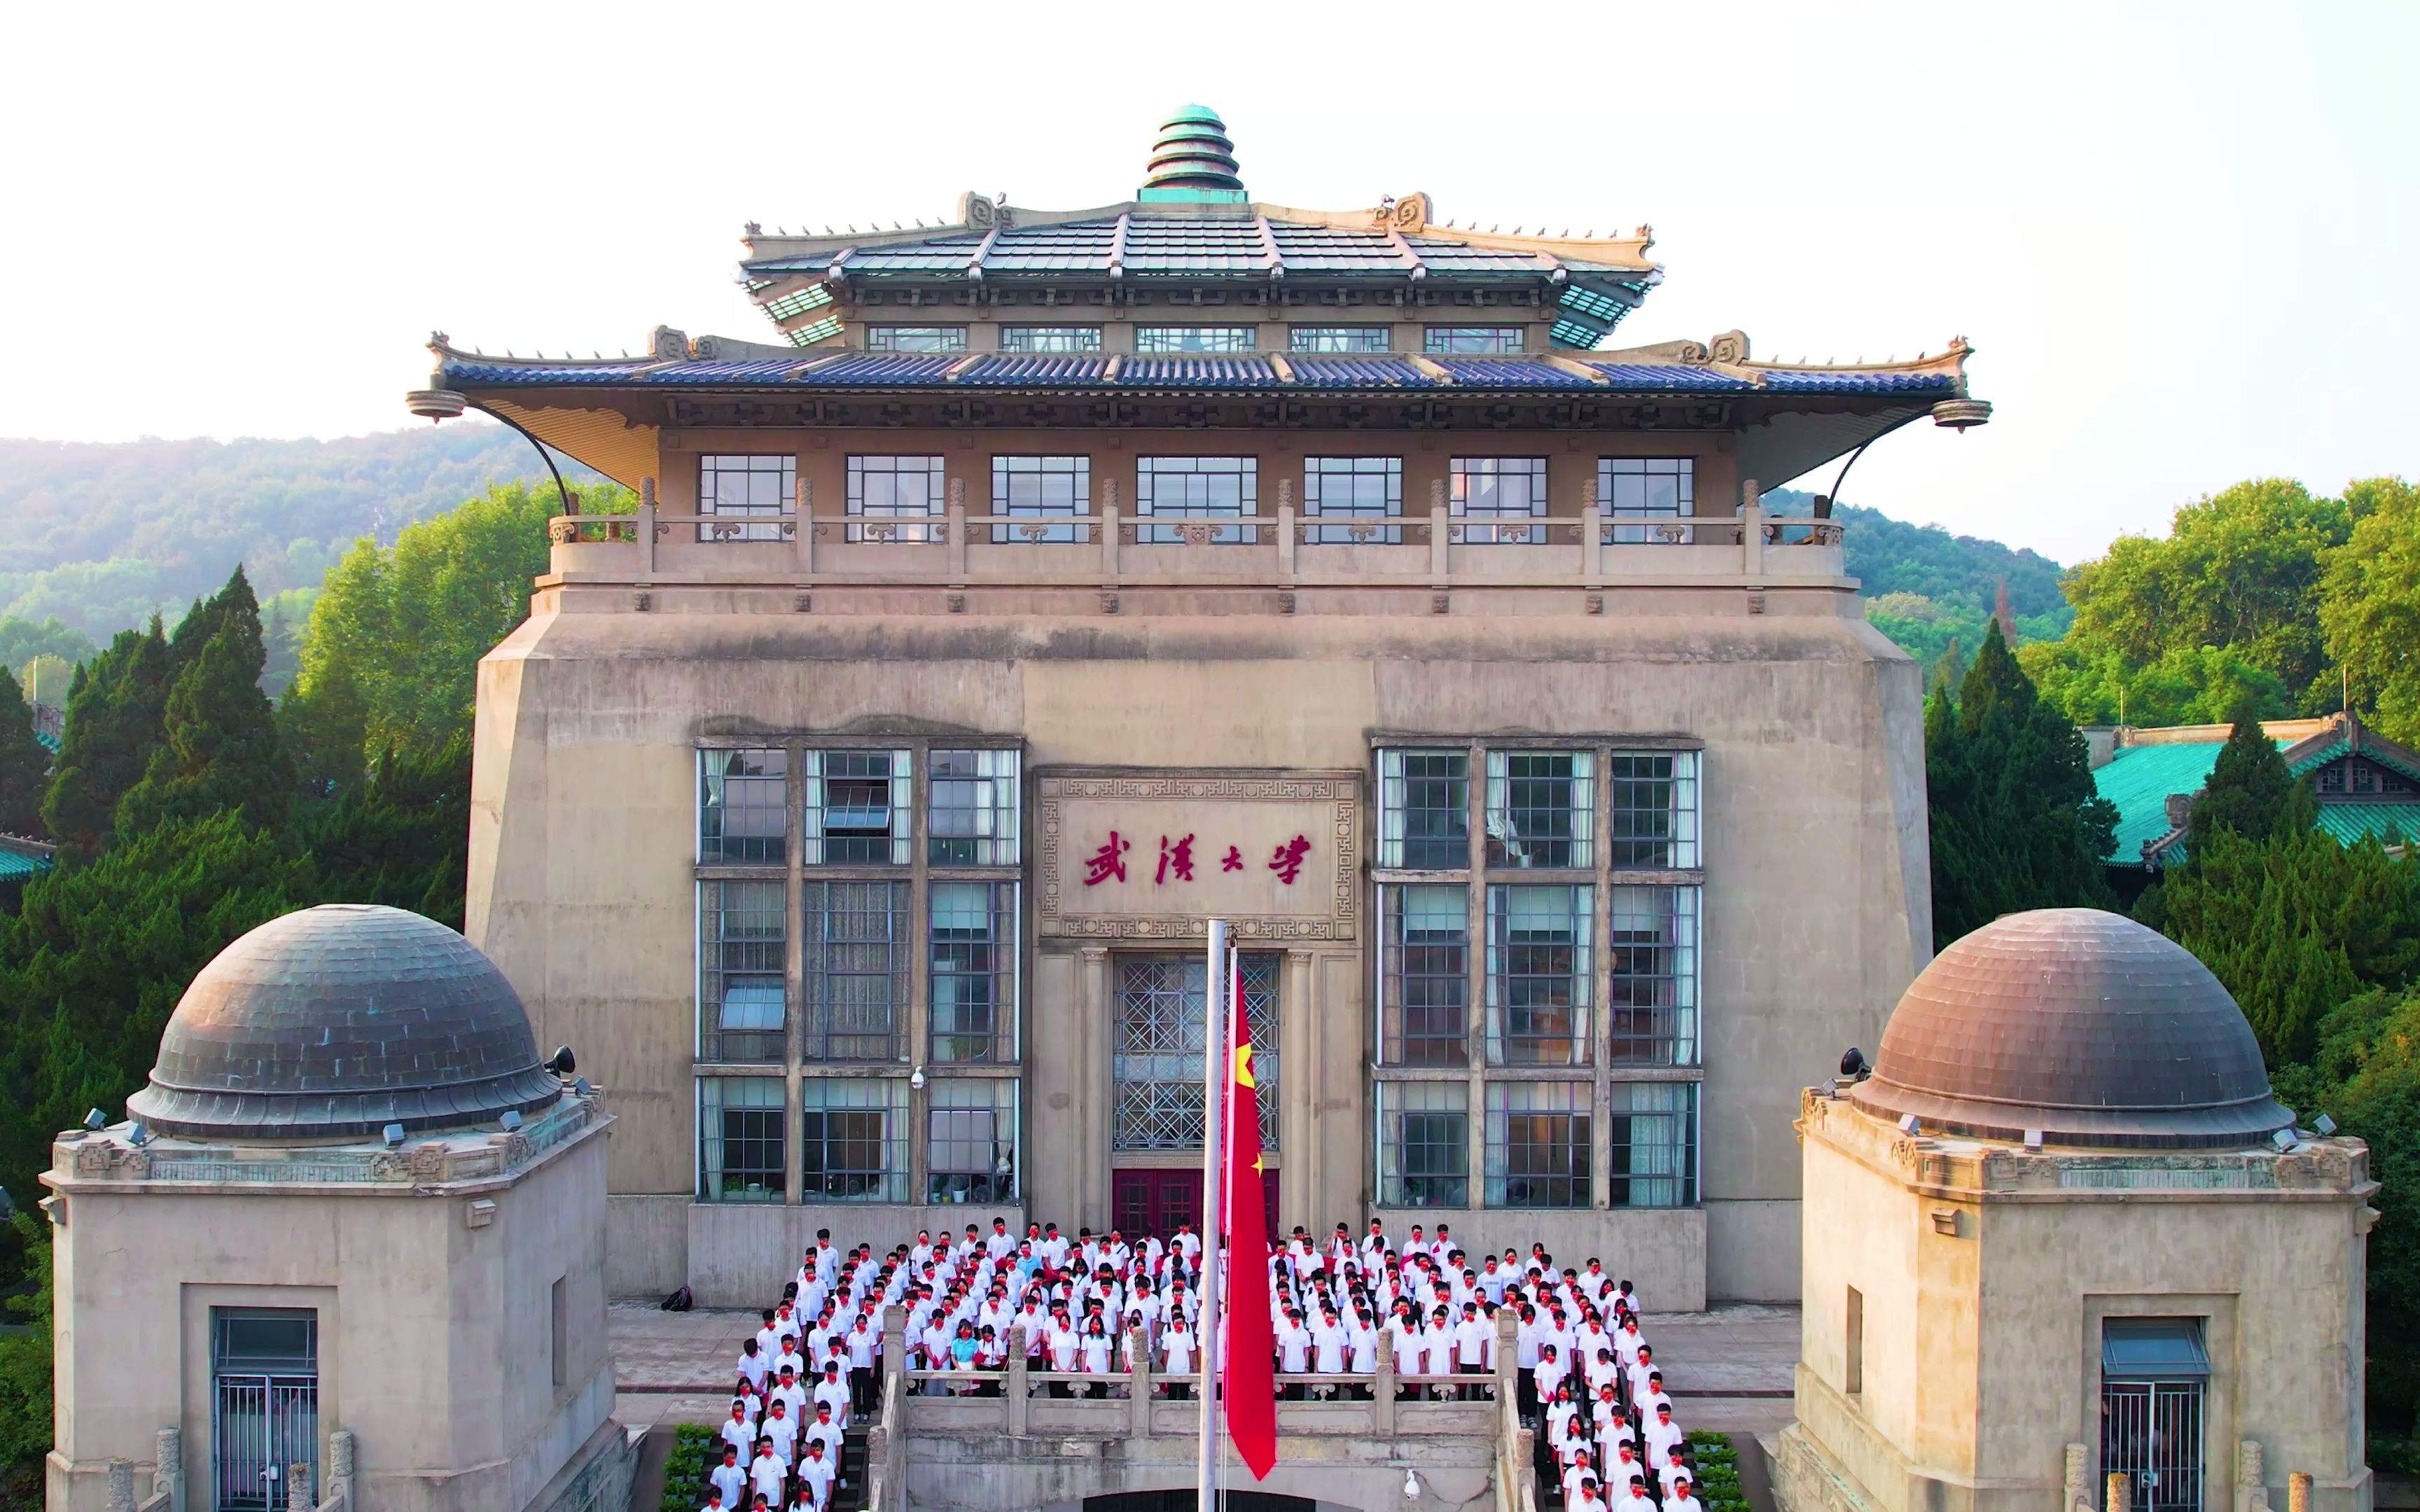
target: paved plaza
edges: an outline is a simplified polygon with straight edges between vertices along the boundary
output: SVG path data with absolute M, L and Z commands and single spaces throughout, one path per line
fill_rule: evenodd
M 1694 1314 L 1648 1315 L 1641 1327 L 1655 1347 L 1685 1427 L 1730 1432 L 1770 1432 L 1787 1425 L 1791 1414 L 1791 1377 L 1799 1337 L 1799 1310 L 1792 1306 L 1744 1305 Z M 669 1314 L 647 1303 L 612 1304 L 608 1322 L 616 1364 L 616 1418 L 627 1426 L 649 1427 L 661 1424 L 717 1424 L 729 1412 L 727 1387 L 741 1344 L 760 1325 L 756 1313 L 740 1310 L 702 1310 Z

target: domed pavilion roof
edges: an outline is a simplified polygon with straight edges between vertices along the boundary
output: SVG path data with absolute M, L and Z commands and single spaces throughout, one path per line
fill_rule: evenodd
M 2256 1039 L 2232 996 L 2195 957 L 2161 934 L 2120 916 L 2093 909 L 2048 909 L 2008 915 L 1951 944 L 1911 984 L 1886 1024 L 1869 1079 L 1847 1090 L 1851 1100 L 1885 1118 L 1913 1115 L 1929 1130 L 2015 1141 L 2038 1129 L 2048 1145 L 2151 1148 L 2244 1148 L 2291 1125 L 2291 1114 L 2273 1099 Z
M 374 1134 L 390 1122 L 412 1131 L 466 1127 L 552 1106 L 562 1084 L 542 1066 L 526 1010 L 498 967 L 462 935 L 418 915 L 380 905 L 328 904 L 291 913 L 259 926 L 227 947 L 194 977 L 167 1025 L 148 1086 L 128 1099 L 128 1115 L 162 1133 L 203 1138 L 304 1139 Z

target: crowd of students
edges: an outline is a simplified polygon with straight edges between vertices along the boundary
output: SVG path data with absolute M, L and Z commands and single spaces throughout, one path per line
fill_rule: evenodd
M 987 1233 L 970 1224 L 961 1238 L 925 1234 L 878 1258 L 870 1244 L 837 1251 L 822 1229 L 756 1335 L 743 1343 L 721 1464 L 712 1469 L 706 1512 L 824 1512 L 855 1468 L 842 1463 L 847 1427 L 879 1406 L 885 1309 L 903 1308 L 908 1389 L 932 1394 L 1001 1395 L 1014 1350 L 1022 1346 L 1030 1390 L 1099 1397 L 1125 1389 L 1144 1364 L 1158 1394 L 1189 1399 L 1198 1381 L 1203 1243 L 1187 1224 L 1164 1240 L 1032 1225 L 1021 1237 L 997 1217 Z M 1393 1241 L 1375 1218 L 1357 1239 L 1343 1223 L 1323 1241 L 1299 1227 L 1266 1257 L 1277 1369 L 1284 1396 L 1367 1396 L 1387 1352 L 1401 1397 L 1492 1397 L 1499 1367 L 1499 1316 L 1511 1309 L 1518 1412 L 1538 1433 L 1542 1489 L 1572 1512 L 1699 1512 L 1684 1439 L 1640 1322 L 1637 1294 L 1590 1257 L 1583 1267 L 1559 1267 L 1543 1244 L 1471 1257 L 1442 1225 Z

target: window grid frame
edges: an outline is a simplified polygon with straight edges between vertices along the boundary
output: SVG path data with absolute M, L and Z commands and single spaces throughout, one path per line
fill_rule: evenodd
M 1607 544 L 1650 544 L 1656 541 L 1657 521 L 1677 521 L 1695 517 L 1694 456 L 1637 457 L 1606 455 L 1598 458 L 1596 471 L 1596 497 Z M 1651 480 L 1669 478 L 1673 483 L 1669 503 L 1656 501 Z M 1621 496 L 1629 490 L 1624 485 L 1624 479 L 1639 479 L 1639 500 L 1626 506 Z
M 1396 455 L 1307 455 L 1303 460 L 1304 539 L 1306 544 L 1402 544 L 1404 456 Z M 1376 499 L 1366 498 L 1362 480 L 1377 479 Z M 1335 485 L 1342 484 L 1344 497 L 1340 501 L 1330 496 Z
M 787 865 L 788 762 L 787 747 L 708 748 L 699 749 L 698 840 L 696 864 L 703 866 L 778 867 Z M 732 819 L 745 814 L 760 824 L 769 810 L 763 793 L 772 791 L 773 834 L 768 838 L 751 825 L 739 837 L 743 854 L 732 854 Z M 735 783 L 741 787 L 747 801 L 734 803 L 731 789 Z M 758 769 L 734 772 L 729 767 L 746 761 Z
M 1288 328 L 1287 352 L 1303 355 L 1371 355 L 1390 353 L 1393 348 L 1393 328 L 1383 324 L 1348 324 L 1341 325 L 1293 325 Z
M 1206 532 L 1208 545 L 1250 545 L 1258 543 L 1257 455 L 1155 455 L 1136 457 L 1136 540 L 1139 545 L 1186 545 L 1185 522 L 1218 522 Z M 1233 500 L 1223 502 L 1208 496 L 1218 491 L 1205 483 L 1197 488 L 1188 480 L 1233 479 Z M 1163 486 L 1177 484 L 1178 500 L 1172 505 L 1162 501 Z
M 801 865 L 819 871 L 829 867 L 906 867 L 911 860 L 915 804 L 914 754 L 911 749 L 814 746 L 805 749 L 801 763 Z M 835 782 L 870 786 L 887 781 L 889 790 L 885 802 L 888 828 L 879 835 L 859 832 L 865 826 L 846 826 L 847 833 L 834 835 L 830 820 L 836 810 L 830 789 Z M 877 758 L 888 758 L 889 772 L 870 770 Z M 830 770 L 834 759 L 848 769 L 837 774 Z
M 1590 1084 L 1575 1080 L 1489 1082 L 1485 1088 L 1484 1181 L 1488 1208 L 1591 1209 L 1595 1169 L 1594 1090 Z M 1526 1185 L 1536 1181 L 1544 1189 L 1541 1197 L 1528 1198 Z M 1524 1183 L 1525 1199 L 1512 1196 L 1514 1180 Z
M 851 453 L 845 457 L 844 540 L 849 543 L 901 544 L 930 544 L 941 541 L 947 507 L 948 472 L 946 456 L 933 454 Z M 902 483 L 907 478 L 923 479 L 923 507 L 902 502 Z M 890 481 L 877 489 L 876 479 Z
M 696 1054 L 701 1062 L 722 1064 L 781 1064 L 787 1058 L 790 998 L 787 964 L 789 907 L 785 882 L 770 878 L 704 878 L 697 883 L 699 978 Z M 729 1026 L 731 992 L 736 977 L 760 989 L 768 983 L 779 995 L 779 1011 L 775 1025 Z M 759 933 L 735 934 L 732 924 L 735 916 L 757 921 Z M 733 889 L 743 889 L 748 906 L 733 907 Z M 760 932 L 768 921 L 770 933 Z
M 928 1081 L 921 1130 L 923 1141 L 924 1199 L 928 1205 L 1010 1204 L 1021 1199 L 1021 1085 L 1016 1078 L 938 1074 Z M 991 1121 L 990 1146 L 996 1153 L 982 1173 L 961 1168 L 963 1163 L 944 1164 L 941 1151 L 945 1146 L 971 1146 L 976 1115 L 988 1114 Z M 1009 1169 L 1003 1180 L 996 1167 L 1003 1144 Z M 946 1139 L 941 1133 L 945 1120 L 953 1132 Z M 1004 1121 L 1007 1138 L 1000 1138 Z M 950 1195 L 963 1190 L 964 1197 Z
M 1471 1007 L 1467 884 L 1464 883 L 1382 884 L 1379 898 L 1381 926 L 1379 1062 L 1385 1067 L 1404 1069 L 1467 1071 L 1470 1067 Z M 1413 942 L 1407 936 L 1416 894 L 1419 902 L 1453 901 L 1451 911 L 1428 913 L 1431 919 L 1452 918 L 1456 926 L 1452 939 Z M 1418 1010 L 1451 1026 L 1415 1034 L 1411 1028 Z M 1411 1002 L 1415 982 L 1458 1001 Z
M 1471 860 L 1469 840 L 1470 822 L 1471 754 L 1469 748 L 1393 745 L 1379 751 L 1381 829 L 1378 864 L 1381 869 L 1426 872 L 1468 872 Z M 1444 816 L 1443 834 L 1413 835 L 1411 820 L 1415 814 Z M 1420 787 L 1443 784 L 1439 801 L 1414 808 L 1412 800 Z M 1414 760 L 1460 763 L 1460 771 L 1412 770 Z
M 1449 529 L 1453 544 L 1473 545 L 1543 544 L 1547 540 L 1551 471 L 1547 457 L 1538 456 L 1456 456 L 1449 459 Z M 1521 485 L 1517 491 L 1508 486 L 1516 481 Z
M 1091 515 L 1092 486 L 1090 455 L 1002 454 L 991 457 L 991 515 L 1040 521 L 1084 519 Z M 1072 544 L 1087 538 L 1081 529 L 1073 523 L 1035 527 L 995 522 L 989 529 L 993 544 Z M 1066 480 L 1063 489 L 1050 486 L 1059 479 Z M 1064 493 L 1063 500 L 1052 496 Z
M 1485 860 L 1489 869 L 1513 872 L 1593 870 L 1596 752 L 1578 749 L 1513 749 L 1491 748 L 1486 754 Z M 1540 801 L 1559 786 L 1563 794 L 1560 802 Z M 1569 767 L 1559 774 L 1544 768 L 1558 760 Z M 1514 856 L 1514 844 L 1523 846 L 1522 855 Z M 1526 830 L 1520 820 L 1530 815 Z
M 1469 1085 L 1461 1081 L 1378 1081 L 1373 1088 L 1378 1107 L 1376 1162 L 1379 1173 L 1379 1207 L 1412 1209 L 1465 1209 L 1469 1207 Z M 1429 1169 L 1426 1160 L 1417 1171 L 1410 1154 L 1416 1149 L 1443 1155 L 1443 1170 Z M 1423 1138 L 1412 1139 L 1414 1119 L 1419 1121 Z
M 789 539 L 794 530 L 797 502 L 797 458 L 794 453 L 710 453 L 698 455 L 697 514 L 752 522 L 730 526 L 702 520 L 695 528 L 697 540 L 710 543 L 736 541 L 768 542 Z
M 927 982 L 926 1058 L 936 1066 L 1012 1064 L 1017 1062 L 1021 1014 L 1020 887 L 1015 880 L 935 879 L 928 884 L 924 919 Z M 945 942 L 971 955 L 977 949 L 985 954 L 982 963 L 943 970 L 942 890 L 981 889 L 984 938 Z M 981 983 L 987 1028 L 943 1027 L 943 983 Z M 960 1013 L 977 1005 L 960 1001 L 951 1006 Z
M 785 1079 L 777 1075 L 701 1075 L 695 1078 L 699 1127 L 696 1196 L 702 1202 L 785 1203 L 788 1176 L 788 1099 Z M 771 1176 L 771 1180 L 733 1190 L 729 1180 L 735 1171 L 744 1175 Z M 756 1165 L 740 1165 L 728 1158 L 735 1144 L 761 1157 Z M 767 1168 L 760 1160 L 768 1142 L 778 1149 L 776 1165 Z M 747 1088 L 749 1101 L 725 1101 L 731 1089 Z M 731 1121 L 734 1115 L 746 1116 L 740 1123 Z
M 818 1076 L 801 1082 L 799 1119 L 800 1201 L 898 1204 L 907 1202 L 912 1175 L 909 1084 L 906 1078 Z M 879 1149 L 879 1162 L 832 1160 L 836 1149 L 863 1154 L 870 1146 Z M 879 1130 L 869 1138 L 856 1121 L 868 1114 L 880 1117 Z M 862 1182 L 860 1191 L 833 1191 L 833 1187 Z M 832 1119 L 848 1119 L 850 1125 L 836 1133 Z
M 814 877 L 805 882 L 799 912 L 802 969 L 802 1060 L 807 1063 L 897 1063 L 910 1043 L 914 963 L 917 949 L 911 883 L 898 878 Z M 876 1005 L 869 992 L 861 1001 L 850 1001 L 836 990 L 839 983 L 885 981 L 886 1000 L 879 1005 L 886 1026 L 876 1029 L 870 1019 Z M 887 934 L 876 938 L 869 924 L 836 939 L 831 926 L 835 916 L 855 920 L 888 919 Z M 834 951 L 857 952 L 845 967 L 833 964 Z M 861 1021 L 843 1027 L 834 1022 L 844 1011 Z M 878 888 L 885 897 L 886 907 L 878 912 L 871 906 Z M 835 897 L 853 906 L 835 907 Z
M 1009 325 L 1001 327 L 1000 350 L 1005 353 L 1031 355 L 1090 355 L 1104 351 L 1104 328 L 1096 325 Z
M 1655 751 L 1616 748 L 1606 753 L 1605 779 L 1607 813 L 1606 831 L 1608 863 L 1621 870 L 1695 871 L 1701 865 L 1699 795 L 1700 753 L 1694 750 Z M 1643 795 L 1659 787 L 1667 790 L 1660 803 L 1641 802 Z
M 1526 328 L 1516 325 L 1428 325 L 1423 332 L 1423 355 L 1520 355 L 1526 352 Z
M 925 858 L 935 868 L 1017 868 L 1022 866 L 1022 753 L 1016 748 L 935 746 L 925 748 Z M 970 816 L 968 833 L 956 833 L 957 818 L 952 817 L 947 832 L 938 820 L 962 814 Z M 944 762 L 952 764 L 972 757 L 973 772 L 943 771 Z M 970 803 L 943 802 L 944 795 L 953 795 L 970 789 L 976 799 Z M 943 847 L 968 846 L 963 854 L 943 854 Z
M 1590 1067 L 1598 1060 L 1595 1044 L 1597 959 L 1593 944 L 1596 887 L 1592 883 L 1534 885 L 1490 882 L 1486 886 L 1486 1063 L 1490 1068 Z M 1568 939 L 1514 940 L 1515 895 L 1567 894 L 1557 921 L 1567 924 Z M 1565 1001 L 1554 1002 L 1555 993 L 1538 990 L 1559 983 Z M 1565 1026 L 1559 1033 L 1548 1027 L 1559 1016 Z M 1548 1047 L 1565 1045 L 1561 1059 Z M 1566 963 L 1557 968 L 1558 952 Z
M 1251 324 L 1234 325 L 1195 324 L 1138 325 L 1134 331 L 1137 355 L 1248 355 L 1257 351 L 1257 327 Z
M 920 325 L 897 323 L 867 324 L 864 328 L 864 349 L 869 352 L 907 354 L 962 354 L 969 350 L 969 328 L 965 325 Z

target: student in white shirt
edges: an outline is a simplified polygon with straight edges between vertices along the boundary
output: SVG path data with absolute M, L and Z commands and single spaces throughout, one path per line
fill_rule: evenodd
M 790 1416 L 783 1401 L 777 1397 L 772 1404 L 761 1427 L 760 1443 L 769 1443 L 785 1468 L 795 1461 L 799 1420 Z
M 1614 1512 L 1656 1512 L 1655 1504 L 1645 1493 L 1643 1476 L 1633 1475 L 1630 1482 L 1628 1494 L 1614 1504 Z
M 1692 1478 L 1685 1473 L 1674 1478 L 1664 1501 L 1663 1512 L 1704 1512 L 1701 1502 L 1694 1496 Z
M 830 1489 L 837 1475 L 837 1467 L 826 1458 L 820 1441 L 811 1443 L 798 1469 L 799 1477 L 811 1494 L 817 1508 L 828 1507 L 830 1498 Z
M 760 1351 L 756 1339 L 752 1337 L 743 1341 L 741 1353 L 737 1365 L 737 1375 L 747 1380 L 752 1389 L 761 1393 L 768 1375 L 769 1360 Z
M 736 1507 L 742 1504 L 747 1495 L 749 1473 L 736 1447 L 726 1444 L 721 1461 L 713 1469 L 708 1477 L 711 1484 L 721 1495 L 725 1505 Z
M 753 1417 L 750 1414 L 746 1399 L 735 1399 L 731 1415 L 721 1427 L 719 1434 L 725 1446 L 739 1451 L 751 1451 L 756 1437 Z
M 1675 1443 L 1668 1452 L 1664 1462 L 1656 1467 L 1656 1473 L 1659 1484 L 1659 1499 L 1668 1507 L 1678 1487 L 1686 1484 L 1690 1477 L 1682 1446 Z
M 1679 1426 L 1672 1421 L 1670 1401 L 1664 1399 L 1655 1402 L 1643 1428 L 1647 1443 L 1649 1464 L 1661 1465 L 1667 1458 L 1668 1451 L 1683 1443 L 1685 1437 Z
M 750 1469 L 751 1489 L 753 1494 L 765 1496 L 769 1504 L 778 1504 L 783 1494 L 787 1475 L 787 1467 L 775 1452 L 772 1440 L 760 1441 L 757 1457 L 752 1463 Z
M 1388 1326 L 1394 1361 L 1394 1373 L 1400 1381 L 1425 1374 L 1426 1343 L 1419 1321 L 1406 1310 L 1390 1319 Z M 1419 1388 L 1408 1384 L 1399 1385 L 1399 1399 L 1413 1399 L 1419 1393 Z
M 1086 1395 L 1094 1399 L 1106 1398 L 1109 1394 L 1109 1384 L 1106 1378 L 1111 1373 L 1110 1365 L 1114 1342 L 1109 1336 L 1103 1321 L 1098 1316 L 1087 1320 L 1080 1341 L 1081 1368 L 1085 1373 L 1102 1378 L 1088 1384 Z
M 1588 1452 L 1584 1447 L 1574 1454 L 1572 1463 L 1563 1471 L 1562 1483 L 1565 1504 L 1568 1508 L 1577 1504 L 1581 1488 L 1585 1485 L 1600 1484 L 1600 1478 Z
M 1464 1375 L 1481 1375 L 1486 1373 L 1488 1352 L 1494 1331 L 1481 1319 L 1476 1303 L 1465 1303 L 1461 1319 L 1452 1328 L 1453 1373 Z M 1476 1399 L 1478 1393 L 1476 1387 L 1463 1386 L 1456 1393 L 1462 1400 Z
M 1171 1376 L 1187 1376 L 1193 1371 L 1197 1341 L 1189 1322 L 1181 1312 L 1172 1316 L 1161 1331 L 1160 1344 L 1164 1356 L 1164 1368 Z M 1172 1399 L 1191 1399 L 1192 1392 L 1190 1381 L 1171 1381 L 1166 1386 L 1167 1396 Z
M 843 1426 L 833 1418 L 830 1412 L 819 1404 L 814 1419 L 802 1425 L 799 1436 L 799 1452 L 803 1456 L 811 1446 L 820 1446 L 825 1462 L 831 1466 L 836 1473 L 840 1471 L 845 1437 Z

